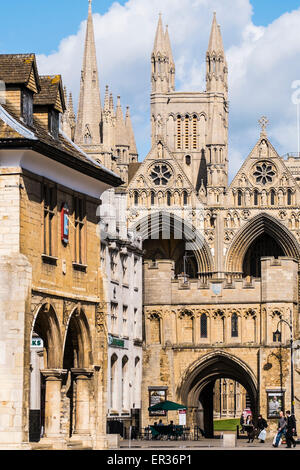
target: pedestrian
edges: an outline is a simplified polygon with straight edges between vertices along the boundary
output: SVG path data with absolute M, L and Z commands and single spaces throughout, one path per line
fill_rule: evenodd
M 259 433 L 258 436 L 259 441 L 260 439 L 260 443 L 264 443 L 266 438 L 266 429 L 268 426 L 267 421 L 263 418 L 261 414 L 258 416 L 257 425 L 257 429 Z
M 241 429 L 241 433 L 244 433 L 245 431 L 244 427 L 246 422 L 246 417 L 244 413 L 244 411 L 241 415 L 240 420 Z
M 286 424 L 286 419 L 284 415 L 283 411 L 280 411 L 280 415 L 278 423 L 278 431 L 273 443 L 273 447 L 277 447 L 280 445 L 280 441 L 285 434 Z
M 294 448 L 295 446 L 296 448 L 296 442 L 293 437 L 294 434 L 296 429 L 296 420 L 294 415 L 291 415 L 290 411 L 286 411 L 286 440 L 287 448 L 291 448 L 292 443 Z
M 252 415 L 248 415 L 246 419 L 245 428 L 247 432 L 248 439 L 248 443 L 249 443 L 254 441 L 255 433 L 255 429 L 252 417 Z

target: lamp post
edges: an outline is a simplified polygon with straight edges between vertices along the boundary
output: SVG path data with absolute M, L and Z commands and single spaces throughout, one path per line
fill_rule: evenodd
M 277 327 L 276 332 L 273 333 L 273 337 L 275 342 L 281 342 L 281 333 L 278 329 L 280 323 L 286 323 L 290 330 L 290 339 L 291 359 L 291 414 L 295 415 L 294 414 L 294 388 L 293 359 L 293 333 L 292 316 L 292 312 L 291 314 L 290 323 L 283 319 L 280 319 L 277 325 Z

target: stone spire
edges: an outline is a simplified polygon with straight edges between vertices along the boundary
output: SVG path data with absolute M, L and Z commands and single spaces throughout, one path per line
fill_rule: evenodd
M 165 35 L 163 27 L 161 14 L 159 14 L 159 18 L 155 37 L 153 50 L 151 55 L 152 69 L 151 79 L 152 85 L 152 93 L 165 93 L 169 91 L 168 54 L 167 50 L 168 48 L 165 41 Z
M 221 92 L 227 95 L 227 66 L 220 27 L 217 23 L 216 14 L 214 11 L 212 25 L 209 42 L 207 53 L 206 55 L 207 71 L 206 77 L 207 91 L 217 92 Z
M 75 141 L 74 140 L 74 138 L 76 123 L 76 116 L 74 110 L 72 93 L 70 91 L 69 95 L 68 108 L 70 125 L 71 127 L 71 140 Z
M 115 145 L 118 146 L 127 146 L 129 145 L 128 141 L 128 137 L 125 125 L 123 113 L 120 100 L 120 96 L 117 97 L 116 116 L 116 124 L 115 141 Z
M 138 159 L 138 155 L 134 133 L 131 119 L 130 114 L 129 106 L 128 105 L 126 111 L 125 124 L 130 148 L 129 149 L 130 158 L 131 162 L 135 161 L 135 163 Z
M 85 44 L 83 63 L 81 75 L 80 91 L 76 130 L 75 135 L 75 143 L 82 146 L 96 146 L 101 144 L 101 133 L 100 133 L 102 114 L 99 82 L 94 31 L 92 13 L 92 1 L 89 0 L 89 5 Z M 85 148 L 86 152 L 89 149 Z
M 157 28 L 156 33 L 153 50 L 153 54 L 155 55 L 159 53 L 162 55 L 166 54 L 165 53 L 165 37 L 163 29 L 162 19 L 161 12 L 159 15 L 158 25 Z
M 169 91 L 175 91 L 175 65 L 173 57 L 170 39 L 168 29 L 168 25 L 166 26 L 165 37 L 165 44 L 168 63 L 168 67 L 167 72 L 169 84 Z

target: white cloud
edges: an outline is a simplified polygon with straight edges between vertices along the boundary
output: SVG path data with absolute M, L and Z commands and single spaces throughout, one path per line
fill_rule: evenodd
M 231 173 L 234 174 L 255 143 L 259 133 L 257 120 L 264 114 L 270 119 L 269 136 L 280 154 L 297 150 L 296 108 L 291 100 L 292 90 L 291 85 L 294 80 L 300 79 L 300 43 L 299 39 L 300 15 L 299 9 L 283 15 L 267 27 L 257 27 L 251 22 L 252 8 L 249 0 L 150 0 L 129 0 L 123 7 L 116 1 L 105 15 L 94 14 L 94 23 L 102 97 L 105 85 L 109 84 L 114 96 L 120 93 L 123 106 L 130 105 L 137 142 L 141 158 L 145 156 L 150 146 L 150 59 L 159 11 L 162 12 L 164 23 L 168 24 L 176 67 L 177 90 L 204 90 L 205 53 L 208 43 L 213 11 L 217 11 L 217 19 L 220 24 L 229 68 L 229 98 L 230 102 L 229 155 Z M 47 56 L 38 56 L 40 73 L 62 73 L 65 85 L 72 91 L 77 104 L 86 22 L 82 21 L 76 34 L 62 40 L 57 51 Z

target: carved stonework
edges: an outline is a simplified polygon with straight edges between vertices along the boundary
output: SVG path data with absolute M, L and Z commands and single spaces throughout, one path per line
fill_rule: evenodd
M 257 316 L 257 312 L 256 309 L 248 308 L 249 309 L 244 309 L 244 317 L 247 318 L 251 317 L 254 318 Z
M 195 311 L 190 309 L 184 308 L 180 309 L 179 310 L 178 315 L 181 319 L 185 317 L 187 317 L 194 318 L 195 314 Z
M 106 332 L 107 327 L 106 322 L 106 303 L 105 302 L 101 302 L 96 305 L 95 325 L 97 333 Z
M 232 230 L 226 230 L 224 236 L 224 242 L 227 243 L 231 242 L 232 238 L 233 239 L 235 232 Z
M 160 311 L 154 310 L 147 312 L 147 317 L 150 321 L 154 321 L 160 319 L 161 319 L 162 316 Z
M 66 326 L 68 322 L 69 318 L 69 317 L 75 306 L 75 303 L 72 301 L 63 300 L 63 325 Z
M 206 238 L 209 243 L 213 243 L 214 241 L 215 235 L 214 230 L 205 230 L 204 233 Z

